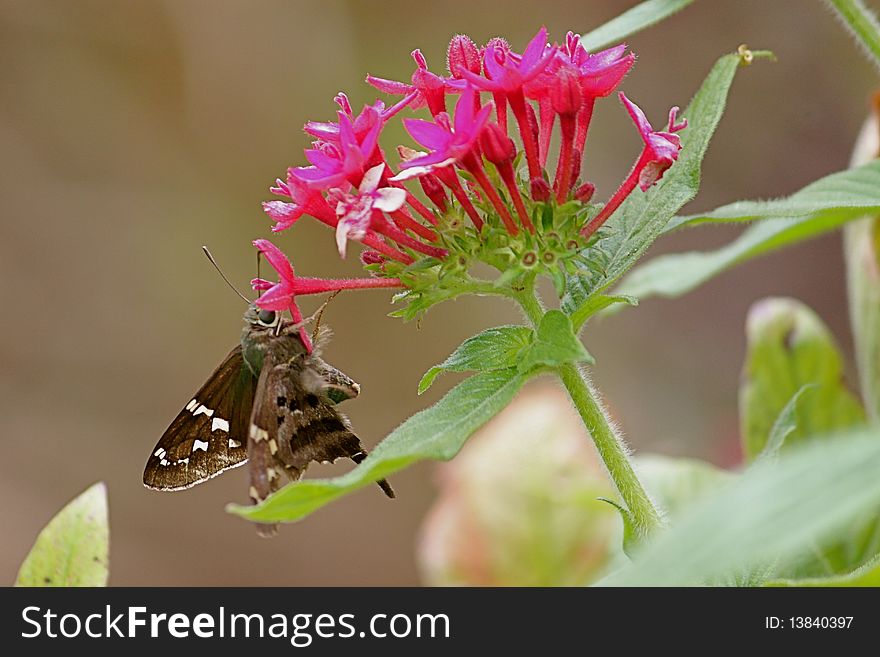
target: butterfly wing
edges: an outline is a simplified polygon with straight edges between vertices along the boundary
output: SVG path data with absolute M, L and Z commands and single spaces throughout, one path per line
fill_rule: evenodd
M 247 459 L 247 430 L 258 380 L 245 365 L 240 346 L 236 346 L 218 367 L 202 387 L 178 415 L 159 440 L 149 458 L 144 473 L 144 485 L 155 490 L 179 490 L 191 487 L 227 470 L 244 464 Z
M 273 361 L 271 354 L 266 356 L 258 387 L 249 431 L 248 452 L 251 478 L 250 497 L 254 503 L 258 503 L 280 488 L 283 483 L 282 473 L 292 480 L 298 480 L 311 462 L 332 462 L 339 458 L 350 458 L 358 463 L 366 457 L 366 453 L 346 418 L 336 410 L 334 402 L 328 391 L 335 390 L 309 367 L 304 368 L 303 361 L 297 357 L 281 364 Z M 258 528 L 262 535 L 274 535 L 275 525 L 263 525 Z M 388 496 L 394 498 L 394 492 L 383 479 L 379 484 Z

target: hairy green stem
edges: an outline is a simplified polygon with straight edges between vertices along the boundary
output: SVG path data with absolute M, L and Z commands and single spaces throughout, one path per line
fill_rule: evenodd
M 633 528 L 639 537 L 647 536 L 662 525 L 661 518 L 639 480 L 629 460 L 626 448 L 611 425 L 593 390 L 580 370 L 576 365 L 570 363 L 558 368 L 558 374 L 591 436 L 615 486 L 629 513 Z
M 661 526 L 662 520 L 638 478 L 628 458 L 627 449 L 611 425 L 593 390 L 581 370 L 574 364 L 570 363 L 557 368 L 557 373 L 582 419 L 615 486 L 628 511 L 633 528 L 638 537 L 645 537 Z M 533 325 L 537 327 L 545 311 L 534 291 L 534 279 L 529 279 L 522 290 L 516 291 L 513 296 L 519 303 Z
M 862 0 L 825 0 L 826 4 L 833 8 L 848 29 L 864 48 L 876 66 L 880 69 L 880 24 L 874 14 L 866 8 Z

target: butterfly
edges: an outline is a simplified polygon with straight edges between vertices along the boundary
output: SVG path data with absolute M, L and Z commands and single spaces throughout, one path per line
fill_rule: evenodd
M 249 497 L 253 503 L 261 502 L 288 480 L 297 481 L 311 462 L 332 462 L 339 458 L 348 458 L 359 464 L 367 455 L 349 422 L 335 407 L 339 402 L 359 396 L 360 387 L 355 381 L 320 358 L 317 347 L 310 353 L 300 335 L 301 325 L 283 319 L 280 313 L 260 308 L 251 302 L 244 316 L 245 325 L 240 341 L 180 412 L 157 443 L 146 464 L 143 481 L 147 488 L 164 491 L 187 489 L 232 468 L 248 464 L 250 480 Z M 277 532 L 275 524 L 258 524 L 258 532 L 265 537 Z M 376 482 L 390 499 L 396 496 L 386 480 Z

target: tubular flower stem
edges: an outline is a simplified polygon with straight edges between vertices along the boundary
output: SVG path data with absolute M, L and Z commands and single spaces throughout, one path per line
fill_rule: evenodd
M 434 173 L 441 182 L 448 187 L 459 202 L 479 233 L 482 229 L 483 221 L 461 184 L 456 174 L 447 167 L 435 170 Z
M 401 208 L 390 213 L 395 224 L 402 230 L 409 230 L 421 237 L 431 242 L 437 242 L 439 237 L 435 231 L 415 221 L 411 215 L 403 208 Z
M 539 114 L 539 157 L 541 168 L 545 167 L 549 149 L 555 115 L 550 98 L 545 95 L 538 100 Z
M 573 178 L 572 177 L 573 160 L 572 156 L 574 151 L 573 144 L 575 137 L 575 116 L 570 114 L 560 114 L 561 142 L 554 186 L 556 193 L 556 200 L 558 204 L 564 203 L 568 196 Z
M 415 196 L 408 190 L 406 190 L 407 194 L 406 200 L 409 205 L 424 218 L 432 224 L 436 226 L 438 222 L 437 218 L 433 212 L 427 207 Z M 403 187 L 399 182 L 395 186 Z M 431 241 L 436 241 L 436 237 Z
M 595 103 L 595 97 L 586 96 L 583 104 L 577 115 L 577 125 L 576 148 L 580 153 L 584 152 L 585 145 Z
M 541 177 L 541 167 L 538 149 L 531 123 L 529 119 L 527 105 L 521 89 L 510 94 L 508 98 L 510 106 L 517 121 L 523 142 L 530 178 L 537 178 Z
M 328 279 L 297 277 L 293 288 L 296 295 L 306 295 L 347 290 L 391 288 L 405 287 L 398 278 L 366 278 L 344 279 Z
M 510 234 L 516 236 L 519 232 L 513 219 L 503 201 L 493 185 L 486 175 L 485 171 L 479 158 L 472 152 L 463 158 L 462 163 L 466 170 L 473 175 L 495 209 L 498 213 Z
M 410 248 L 425 255 L 441 259 L 445 258 L 448 252 L 444 249 L 427 245 L 411 237 L 391 222 L 386 219 L 381 213 L 375 212 L 372 227 L 376 232 L 381 234 L 403 246 Z
M 633 167 L 630 173 L 602 209 L 581 231 L 581 235 L 587 239 L 596 232 L 636 187 L 638 183 L 640 173 L 648 161 L 647 153 L 643 152 L 639 159 Z

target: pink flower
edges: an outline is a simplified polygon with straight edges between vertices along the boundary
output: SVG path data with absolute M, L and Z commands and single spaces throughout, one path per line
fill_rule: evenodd
M 252 243 L 264 255 L 280 278 L 277 283 L 258 278 L 252 280 L 251 284 L 254 290 L 264 292 L 254 303 L 261 308 L 278 312 L 289 310 L 294 323 L 300 324 L 299 335 L 308 352 L 312 352 L 312 343 L 305 329 L 302 313 L 296 303 L 296 295 L 318 294 L 348 289 L 395 288 L 404 286 L 398 278 L 325 279 L 296 277 L 291 263 L 281 250 L 269 240 L 257 239 Z
M 484 106 L 476 113 L 475 108 L 476 90 L 468 84 L 456 105 L 455 111 L 454 124 L 450 122 L 450 118 L 445 112 L 437 115 L 434 122 L 418 119 L 404 119 L 405 128 L 415 140 L 432 151 L 426 155 L 406 161 L 401 164 L 402 168 L 424 167 L 426 171 L 447 166 L 463 158 L 473 147 L 487 121 L 492 108 L 491 103 Z
M 638 183 L 641 190 L 645 191 L 660 179 L 665 171 L 677 160 L 681 145 L 680 137 L 673 133 L 678 132 L 687 127 L 686 118 L 676 125 L 676 118 L 679 107 L 674 107 L 670 110 L 667 131 L 663 132 L 654 131 L 641 109 L 627 98 L 624 93 L 620 91 L 619 96 L 636 125 L 645 144 L 644 150 L 638 164 L 640 165 Z
M 347 96 L 343 91 L 333 98 L 345 115 L 352 119 L 352 126 L 357 141 L 362 142 L 377 122 L 383 125 L 409 103 L 411 98 L 406 98 L 388 109 L 381 100 L 377 100 L 371 105 L 365 105 L 359 114 L 355 118 Z M 340 139 L 340 127 L 338 122 L 325 122 L 309 121 L 304 126 L 304 131 L 320 140 L 338 144 Z
M 461 69 L 461 75 L 481 90 L 510 93 L 520 90 L 525 84 L 540 74 L 548 64 L 556 51 L 556 47 L 548 46 L 547 39 L 548 35 L 546 27 L 542 27 L 520 56 L 506 49 L 499 42 L 492 42 L 486 46 L 483 56 L 483 61 L 486 77 L 482 77 L 466 69 Z
M 293 168 L 293 175 L 311 187 L 325 189 L 339 186 L 345 182 L 359 183 L 365 167 L 377 146 L 379 133 L 383 124 L 381 120 L 375 120 L 367 132 L 359 140 L 352 119 L 343 112 L 337 111 L 339 131 L 338 142 L 322 141 L 315 142 L 315 148 L 305 150 L 305 154 L 312 166 Z
M 287 183 L 276 179 L 276 185 L 270 188 L 270 192 L 293 199 L 293 203 L 276 200 L 264 201 L 262 206 L 267 215 L 277 224 L 271 228 L 273 232 L 279 232 L 290 227 L 304 214 L 326 219 L 333 212 L 319 191 L 311 188 L 301 181 L 293 176 L 289 169 Z
M 580 37 L 569 31 L 566 41 L 566 51 L 571 61 L 577 68 L 583 93 L 588 96 L 597 97 L 604 97 L 610 95 L 630 70 L 635 61 L 634 53 L 624 54 L 627 47 L 625 43 L 594 54 L 588 53 L 580 43 Z
M 456 79 L 439 76 L 429 71 L 426 60 L 420 50 L 416 49 L 411 54 L 416 63 L 417 67 L 411 78 L 411 84 L 386 79 L 368 75 L 366 81 L 378 90 L 388 94 L 405 96 L 408 104 L 414 109 L 418 109 L 427 105 L 433 116 L 445 110 L 445 93 L 450 92 L 457 92 L 464 88 L 464 83 Z
M 337 196 L 336 214 L 340 218 L 336 228 L 336 240 L 341 258 L 345 257 L 347 239 L 361 240 L 371 228 L 371 221 L 375 212 L 393 212 L 398 210 L 406 203 L 406 190 L 394 187 L 378 188 L 385 168 L 383 163 L 368 170 L 364 175 L 356 194 L 344 194 L 340 192 Z

